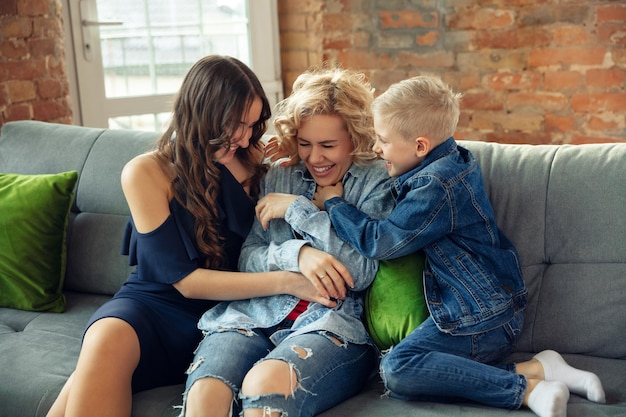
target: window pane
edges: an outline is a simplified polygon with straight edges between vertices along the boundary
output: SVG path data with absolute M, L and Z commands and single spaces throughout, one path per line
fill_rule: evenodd
M 109 118 L 109 129 L 126 129 L 148 131 L 156 131 L 160 132 L 165 130 L 170 121 L 171 113 L 161 113 L 157 114 L 150 114 L 126 116 L 111 118 Z
M 191 0 L 182 2 L 178 0 L 98 0 L 97 5 L 99 21 L 121 21 L 123 26 L 100 26 L 100 33 L 106 95 L 109 98 L 176 93 L 184 76 L 191 65 L 204 55 L 214 53 L 235 56 L 249 65 L 250 61 L 247 8 L 245 0 Z

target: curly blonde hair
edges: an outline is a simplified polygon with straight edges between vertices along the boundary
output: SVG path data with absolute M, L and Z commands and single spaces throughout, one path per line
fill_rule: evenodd
M 354 147 L 352 154 L 354 164 L 367 165 L 377 158 L 372 149 L 374 141 L 373 119 L 370 107 L 373 100 L 373 90 L 362 73 L 336 67 L 323 66 L 314 67 L 297 77 L 293 85 L 291 95 L 277 104 L 275 112 L 274 124 L 278 138 L 278 143 L 283 153 L 289 157 L 287 164 L 293 165 L 299 161 L 297 142 L 298 130 L 304 120 L 315 115 L 338 115 L 343 119 Z
M 195 231 L 197 243 L 207 268 L 218 269 L 223 268 L 225 263 L 217 205 L 217 198 L 220 191 L 220 171 L 215 162 L 217 152 L 221 152 L 239 138 L 232 136 L 240 126 L 242 118 L 256 98 L 262 101 L 261 117 L 253 127 L 249 148 L 237 148 L 237 156 L 252 174 L 247 184 L 254 199 L 258 194 L 259 183 L 265 169 L 253 149 L 259 149 L 259 142 L 266 129 L 266 123 L 271 114 L 269 102 L 257 77 L 244 63 L 232 57 L 216 55 L 210 55 L 201 59 L 191 67 L 184 79 L 175 101 L 173 115 L 170 125 L 157 143 L 157 156 L 163 163 L 172 165 L 175 173 L 173 183 L 175 198 L 195 217 Z

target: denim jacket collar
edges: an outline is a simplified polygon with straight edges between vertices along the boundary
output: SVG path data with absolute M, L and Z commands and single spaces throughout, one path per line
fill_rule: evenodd
M 397 177 L 393 184 L 395 192 L 399 192 L 401 185 L 425 167 L 430 165 L 434 161 L 444 157 L 454 152 L 457 148 L 457 144 L 454 138 L 452 136 L 437 146 L 428 154 L 422 163 L 415 168 Z

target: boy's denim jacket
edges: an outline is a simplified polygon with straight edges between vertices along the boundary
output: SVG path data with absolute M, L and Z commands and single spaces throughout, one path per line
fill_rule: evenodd
M 306 311 L 299 316 L 291 328 L 277 332 L 272 337 L 272 341 L 277 344 L 290 335 L 319 331 L 329 332 L 345 342 L 360 344 L 372 343 L 361 321 L 364 291 L 374 279 L 378 266 L 378 261 L 364 257 L 355 249 L 337 236 L 326 211 L 321 211 L 311 202 L 317 185 L 301 161 L 293 167 L 271 167 L 261 184 L 261 195 L 273 192 L 299 195 L 287 210 L 285 219 L 274 219 L 270 221 L 268 230 L 264 231 L 257 218 L 242 248 L 239 264 L 240 270 L 253 272 L 282 270 L 299 271 L 298 255 L 302 245 L 308 245 L 333 255 L 348 268 L 354 280 L 354 289 L 347 291 L 346 300 L 338 300 L 338 305 L 332 309 L 316 303 L 311 303 Z M 199 328 L 206 333 L 229 329 L 269 328 L 282 322 L 300 300 L 292 295 L 276 295 L 238 301 L 222 302 L 205 313 L 199 323 Z M 353 164 L 344 176 L 343 181 L 346 200 L 370 215 L 383 219 L 391 212 L 394 203 L 390 185 L 391 181 L 381 161 L 376 161 L 373 165 L 362 167 Z M 290 224 L 297 226 L 297 235 Z
M 440 330 L 452 334 L 471 334 L 490 330 L 505 323 L 526 306 L 527 291 L 523 281 L 517 251 L 496 225 L 493 209 L 486 193 L 480 169 L 472 154 L 466 149 L 458 146 L 454 138 L 450 138 L 430 152 L 418 167 L 396 178 L 393 184 L 396 207 L 386 220 L 374 220 L 343 199 L 337 197 L 326 201 L 325 205 L 339 236 L 354 246 L 365 256 L 377 259 L 391 259 L 423 249 L 427 259 L 424 277 L 425 296 L 430 313 Z

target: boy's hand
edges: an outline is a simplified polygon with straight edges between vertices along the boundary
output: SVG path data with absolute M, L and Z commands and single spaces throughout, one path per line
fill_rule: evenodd
M 317 186 L 312 202 L 321 210 L 324 210 L 324 202 L 329 199 L 335 197 L 343 197 L 343 186 L 341 182 L 334 185 L 324 186 Z
M 296 195 L 280 193 L 269 193 L 258 201 L 255 210 L 256 215 L 264 230 L 267 230 L 270 220 L 277 218 L 284 218 L 284 217 L 289 206 L 297 197 Z

